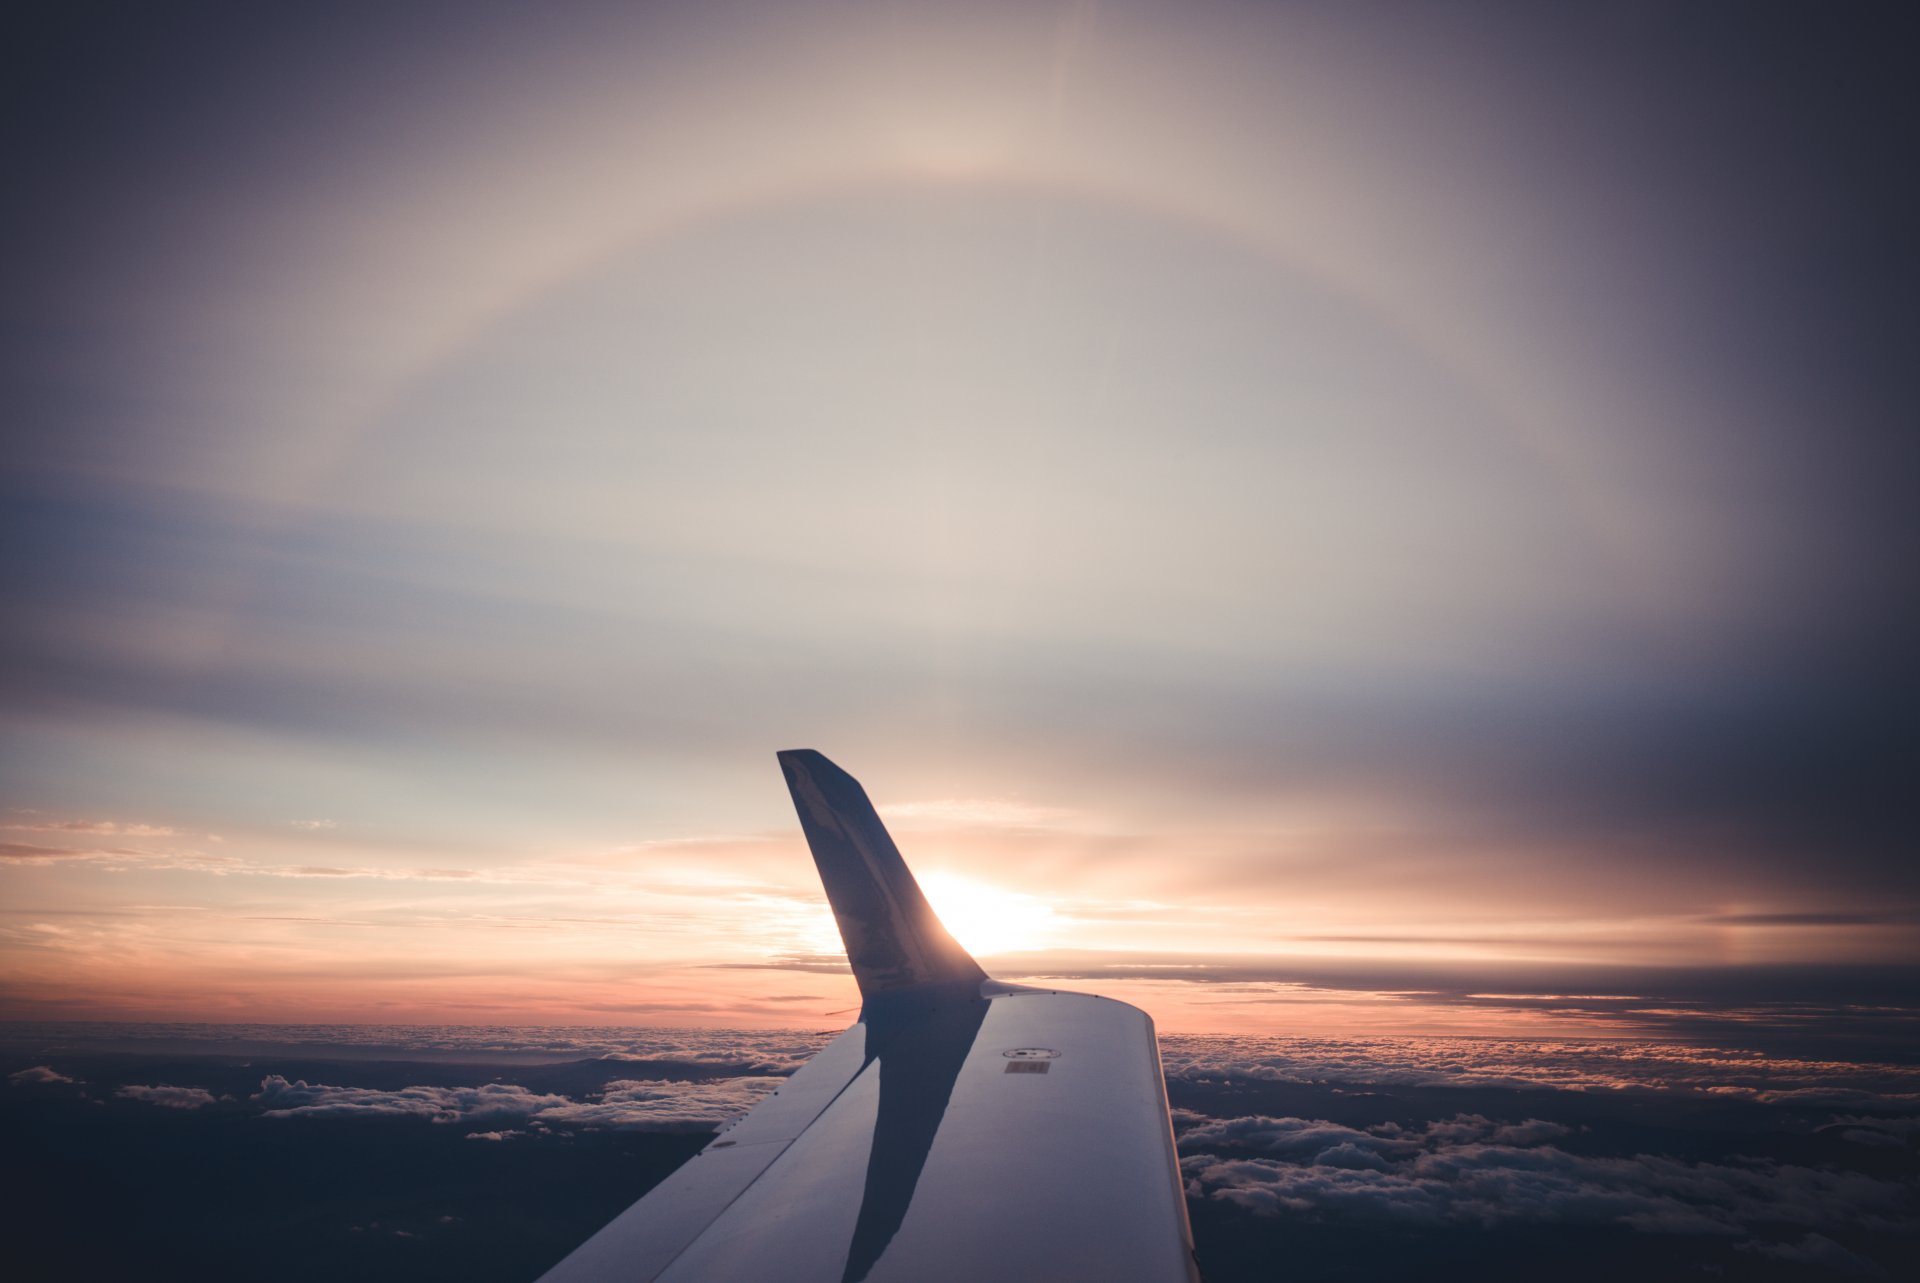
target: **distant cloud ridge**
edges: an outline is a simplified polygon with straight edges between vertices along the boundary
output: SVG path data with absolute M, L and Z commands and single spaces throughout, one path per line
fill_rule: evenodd
M 151 1086 L 129 1085 L 118 1088 L 115 1094 L 119 1097 L 137 1100 L 168 1108 L 188 1110 L 203 1108 L 217 1103 L 215 1097 L 205 1089 L 160 1084 Z
M 1570 1134 L 1564 1126 L 1535 1118 L 1514 1125 L 1466 1114 L 1409 1129 L 1390 1122 L 1361 1130 L 1324 1120 L 1257 1116 L 1205 1120 L 1183 1113 L 1180 1144 L 1190 1197 L 1231 1203 L 1259 1215 L 1321 1221 L 1365 1221 L 1492 1226 L 1505 1222 L 1616 1224 L 1651 1233 L 1739 1236 L 1765 1224 L 1897 1230 L 1903 1228 L 1909 1192 L 1902 1185 L 1854 1172 L 1827 1170 L 1761 1159 L 1702 1164 L 1644 1153 L 1628 1158 L 1582 1156 L 1541 1142 Z
M 14 1085 L 45 1084 L 62 1084 L 75 1083 L 75 1079 L 61 1074 L 49 1066 L 39 1065 L 12 1072 L 8 1076 L 9 1083 Z
M 701 1081 L 620 1079 L 608 1082 L 597 1100 L 576 1101 L 566 1096 L 536 1093 L 520 1085 L 500 1083 L 458 1088 L 415 1086 L 392 1090 L 311 1084 L 268 1074 L 252 1099 L 271 1117 L 415 1117 L 442 1124 L 467 1124 L 510 1120 L 530 1122 L 537 1127 L 597 1127 L 664 1132 L 708 1132 L 748 1111 L 785 1080 L 777 1077 L 744 1076 Z M 507 1130 L 481 1134 L 482 1139 L 505 1140 L 519 1133 Z

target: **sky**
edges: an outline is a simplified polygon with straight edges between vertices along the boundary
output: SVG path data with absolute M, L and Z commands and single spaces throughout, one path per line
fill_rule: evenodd
M 61 6 L 22 23 L 6 82 L 4 385 L 0 1017 L 813 1026 L 858 1004 L 772 754 L 817 747 L 862 780 L 957 936 L 1005 975 L 1064 978 L 1142 1003 L 1173 1031 L 1678 1033 L 1703 1014 L 1912 1009 L 1920 947 L 1913 612 L 1915 93 L 1902 61 L 1912 22 L 1894 6 L 1242 4 L 341 5 L 293 13 L 227 4 Z

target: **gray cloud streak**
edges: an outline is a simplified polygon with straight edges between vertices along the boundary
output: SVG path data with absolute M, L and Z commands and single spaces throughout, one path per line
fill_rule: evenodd
M 128 1085 L 119 1087 L 114 1094 L 118 1097 L 137 1100 L 167 1108 L 186 1110 L 200 1109 L 217 1103 L 216 1098 L 205 1089 L 161 1084 L 148 1086 Z
M 748 1111 L 783 1081 L 773 1077 L 733 1077 L 694 1081 L 618 1079 L 607 1083 L 596 1100 L 577 1101 L 565 1096 L 537 1093 L 519 1085 L 500 1083 L 458 1088 L 417 1086 L 394 1090 L 290 1082 L 280 1075 L 269 1075 L 252 1098 L 270 1118 L 387 1117 L 421 1119 L 442 1125 L 514 1120 L 540 1127 L 577 1127 L 666 1132 L 707 1132 Z

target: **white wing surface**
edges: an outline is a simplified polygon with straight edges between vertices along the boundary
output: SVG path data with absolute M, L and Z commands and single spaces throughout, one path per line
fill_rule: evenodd
M 778 755 L 864 998 L 860 1019 L 750 1114 L 546 1274 L 543 1283 L 811 1283 L 965 1280 L 1193 1283 L 1197 1279 L 1153 1026 L 1141 1010 L 1109 999 L 1002 984 L 990 979 L 940 924 L 858 783 L 816 751 L 795 749 Z

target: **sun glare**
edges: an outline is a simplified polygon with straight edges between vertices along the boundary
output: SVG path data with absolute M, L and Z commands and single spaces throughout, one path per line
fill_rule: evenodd
M 919 876 L 919 884 L 943 924 L 962 946 L 977 957 L 1042 947 L 1056 922 L 1052 910 L 1039 899 L 954 875 L 936 872 Z

